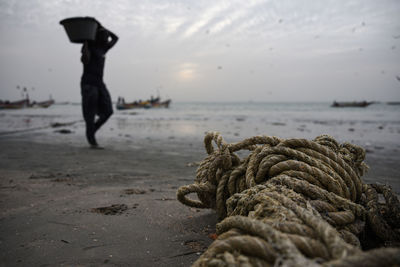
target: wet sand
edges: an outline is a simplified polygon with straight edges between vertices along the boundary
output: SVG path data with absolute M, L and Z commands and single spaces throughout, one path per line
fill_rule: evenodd
M 211 210 L 201 210 L 187 207 L 176 201 L 176 191 L 179 186 L 193 183 L 196 167 L 189 163 L 201 161 L 206 155 L 202 145 L 202 139 L 182 139 L 167 137 L 163 140 L 154 140 L 144 137 L 137 139 L 126 149 L 122 142 L 113 146 L 107 145 L 105 150 L 94 150 L 87 148 L 85 142 L 59 144 L 59 142 L 36 141 L 38 133 L 31 132 L 17 136 L 0 136 L 0 265 L 5 266 L 184 266 L 190 266 L 209 245 L 213 240 L 208 236 L 215 232 L 216 214 Z M 362 179 L 367 182 L 390 183 L 399 194 L 400 190 L 400 157 L 398 151 L 383 143 L 382 147 L 369 150 L 366 161 L 370 166 L 370 172 Z M 78 135 L 66 135 L 65 139 L 83 139 Z
M 204 152 L 185 153 L 185 147 L 177 148 L 175 152 L 153 147 L 148 143 L 148 149 L 132 150 L 93 150 L 86 147 L 66 146 L 26 142 L 1 138 L 0 143 L 1 148 L 0 173 L 0 203 L 1 209 L 0 226 L 0 266 L 69 266 L 73 265 L 96 266 L 189 266 L 212 241 L 208 236 L 215 231 L 216 216 L 213 211 L 195 209 L 183 206 L 176 199 L 176 191 L 179 186 L 190 183 L 194 180 L 195 167 L 188 167 L 189 163 L 202 158 Z

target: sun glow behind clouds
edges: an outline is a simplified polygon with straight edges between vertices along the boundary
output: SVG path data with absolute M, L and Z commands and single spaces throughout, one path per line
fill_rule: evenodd
M 302 88 L 302 99 L 309 100 L 340 98 L 342 93 L 337 90 L 339 79 L 343 88 L 355 88 L 350 92 L 345 91 L 349 98 L 368 97 L 367 90 L 385 98 L 399 98 L 398 82 L 400 54 L 400 21 L 398 17 L 400 10 L 400 0 L 327 0 L 323 1 L 301 0 L 217 0 L 172 0 L 168 1 L 152 0 L 143 1 L 135 0 L 55 0 L 32 0 L 26 1 L 0 0 L 0 31 L 5 38 L 0 38 L 0 89 L 2 98 L 16 98 L 15 85 L 20 84 L 33 85 L 47 98 L 50 91 L 56 99 L 71 99 L 70 89 L 77 86 L 81 73 L 80 46 L 70 44 L 59 22 L 62 18 L 73 16 L 93 16 L 99 19 L 105 27 L 115 32 L 120 38 L 118 45 L 109 53 L 105 78 L 112 92 L 130 98 L 148 94 L 147 89 L 163 85 L 162 94 L 167 94 L 175 100 L 190 101 L 204 95 L 204 90 L 219 91 L 233 101 L 244 99 L 249 95 L 265 95 L 265 87 L 270 88 L 271 94 L 261 100 L 297 99 L 298 95 L 283 95 L 294 88 Z M 79 100 L 80 94 L 73 94 L 74 99 Z M 182 87 L 187 91 L 181 95 Z
M 184 63 L 179 66 L 178 75 L 179 82 L 180 81 L 191 81 L 195 79 L 197 75 L 197 65 L 192 63 Z

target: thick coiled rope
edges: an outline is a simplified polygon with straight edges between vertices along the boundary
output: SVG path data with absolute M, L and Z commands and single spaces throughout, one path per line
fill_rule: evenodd
M 256 136 L 237 143 L 229 144 L 225 142 L 219 133 L 213 132 L 205 136 L 205 147 L 208 155 L 199 166 L 194 184 L 180 187 L 176 196 L 183 204 L 194 207 L 215 209 L 221 221 L 217 226 L 218 237 L 194 264 L 194 266 L 338 266 L 367 266 L 400 265 L 400 248 L 378 248 L 384 246 L 397 246 L 400 241 L 400 206 L 397 197 L 388 186 L 364 184 L 360 178 L 368 168 L 364 162 L 365 152 L 362 148 L 348 143 L 340 144 L 330 136 L 322 135 L 312 141 L 304 139 L 283 139 L 267 136 Z M 241 150 L 249 150 L 248 155 L 241 159 L 236 153 Z M 199 200 L 187 198 L 190 193 L 196 193 Z M 217 149 L 212 146 L 215 142 Z M 365 252 L 365 248 L 372 249 Z

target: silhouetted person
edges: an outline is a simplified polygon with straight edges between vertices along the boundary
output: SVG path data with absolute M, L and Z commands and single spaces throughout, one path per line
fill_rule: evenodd
M 106 86 L 103 81 L 103 76 L 105 61 L 105 55 L 109 49 L 113 47 L 118 40 L 117 36 L 103 27 L 99 24 L 96 36 L 95 41 L 86 41 L 82 47 L 82 55 L 81 60 L 83 64 L 83 74 L 81 80 L 82 105 L 83 115 L 86 125 L 86 136 L 88 141 L 92 148 L 97 148 L 99 147 L 95 137 L 96 132 L 109 118 L 113 112 L 111 98 Z M 96 115 L 98 116 L 96 121 Z

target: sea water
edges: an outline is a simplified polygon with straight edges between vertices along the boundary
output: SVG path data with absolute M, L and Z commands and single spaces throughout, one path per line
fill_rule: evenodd
M 134 109 L 130 110 L 115 110 L 113 115 L 97 134 L 104 142 L 125 142 L 134 145 L 136 141 L 145 138 L 151 138 L 155 140 L 201 140 L 207 131 L 219 131 L 227 142 L 233 142 L 257 135 L 271 135 L 286 138 L 305 138 L 312 139 L 321 134 L 329 134 L 341 142 L 352 142 L 363 146 L 376 145 L 386 145 L 400 148 L 400 106 L 383 103 L 376 103 L 364 108 L 333 108 L 327 102 L 309 103 L 270 103 L 248 102 L 213 103 L 191 103 L 187 102 L 177 103 L 172 102 L 169 108 Z M 82 118 L 81 105 L 77 104 L 53 105 L 48 108 L 34 108 L 15 110 L 0 110 L 0 137 L 11 137 L 20 138 L 28 136 L 49 142 L 65 141 L 65 139 L 85 142 L 84 135 L 85 125 Z M 60 129 L 67 130 L 68 135 L 63 136 Z M 66 124 L 58 127 L 52 127 L 55 123 Z

